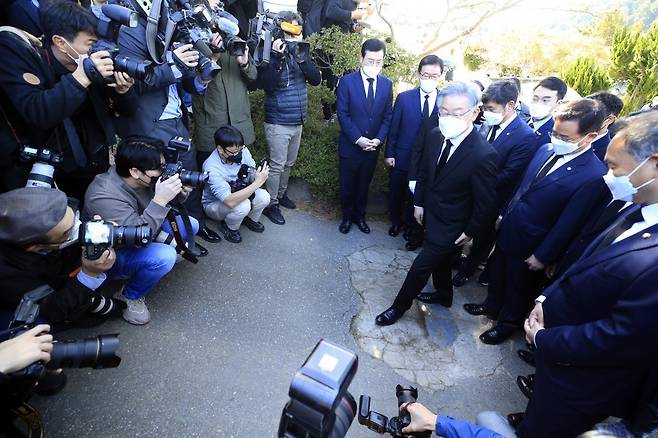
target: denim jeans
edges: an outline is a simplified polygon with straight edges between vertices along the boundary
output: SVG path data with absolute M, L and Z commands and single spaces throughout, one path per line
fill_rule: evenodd
M 153 242 L 142 248 L 121 248 L 116 251 L 116 261 L 112 268 L 106 273 L 109 280 L 129 280 L 124 290 L 124 296 L 129 299 L 137 299 L 147 295 L 150 291 L 173 267 L 176 261 L 177 252 L 173 246 L 163 243 Z M 182 237 L 187 237 L 181 217 L 176 217 Z M 199 223 L 194 217 L 189 218 L 195 235 L 199 228 Z M 161 225 L 164 232 L 171 233 L 171 228 L 167 220 Z

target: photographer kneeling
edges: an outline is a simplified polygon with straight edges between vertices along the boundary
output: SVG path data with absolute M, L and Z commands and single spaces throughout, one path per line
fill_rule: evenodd
M 136 226 L 146 224 L 151 228 L 153 239 L 162 240 L 162 232 L 172 234 L 172 228 L 166 219 L 171 209 L 170 203 L 175 200 L 182 203 L 193 189 L 182 184 L 178 173 L 164 180 L 160 178 L 163 172 L 162 166 L 165 162 L 162 152 L 165 147 L 160 140 L 144 137 L 131 137 L 121 141 L 118 146 L 114 165 L 106 173 L 96 176 L 86 193 L 83 217 L 101 216 L 106 220 L 122 226 Z M 114 267 L 108 273 L 108 278 L 115 280 L 129 280 L 122 292 L 114 297 L 126 301 L 127 307 L 123 313 L 123 318 L 128 322 L 139 326 L 150 322 L 150 312 L 146 306 L 144 298 L 152 289 L 174 266 L 177 256 L 177 249 L 165 243 L 151 243 L 144 247 L 118 249 Z M 181 216 L 175 217 L 183 239 L 187 237 Z M 195 218 L 189 217 L 193 234 L 197 233 L 199 225 Z
M 263 210 L 270 203 L 270 196 L 266 190 L 259 188 L 267 181 L 269 174 L 269 167 L 266 162 L 256 168 L 256 164 L 244 142 L 243 137 L 239 130 L 231 126 L 227 126 L 218 129 L 215 134 L 216 151 L 204 162 L 203 170 L 209 172 L 209 180 L 204 190 L 202 202 L 206 215 L 213 219 L 220 222 L 220 230 L 229 242 L 238 243 L 242 240 L 239 229 L 243 221 L 250 230 L 260 233 L 264 231 L 264 225 L 259 222 Z
M 77 243 L 79 222 L 72 208 L 67 205 L 67 196 L 59 190 L 47 188 L 21 188 L 0 194 L 0 283 L 0 305 L 2 310 L 13 313 L 25 293 L 47 284 L 56 291 L 44 299 L 41 305 L 41 316 L 52 323 L 68 323 L 77 321 L 88 315 L 95 317 L 105 317 L 116 316 L 125 307 L 123 303 L 104 297 L 96 291 L 106 279 L 105 272 L 113 266 L 116 256 L 112 249 L 105 251 L 99 259 L 91 261 L 79 256 L 79 252 L 62 249 Z M 77 268 L 81 270 L 75 275 L 71 275 Z

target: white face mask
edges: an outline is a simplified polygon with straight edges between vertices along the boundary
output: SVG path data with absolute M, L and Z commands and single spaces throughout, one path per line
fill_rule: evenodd
M 485 110 L 483 114 L 486 122 L 489 126 L 493 126 L 500 125 L 504 117 L 503 114 Z
M 375 66 L 362 66 L 362 70 L 365 76 L 369 78 L 376 78 L 379 73 L 381 72 L 382 68 L 383 67 Z
M 637 187 L 634 187 L 630 180 L 630 176 L 635 172 L 649 160 L 649 156 L 637 166 L 627 175 L 615 176 L 611 168 L 607 174 L 603 176 L 604 182 L 608 187 L 612 195 L 613 200 L 619 200 L 627 202 L 633 202 L 633 196 L 642 188 L 654 182 L 656 178 L 653 178 Z
M 437 89 L 438 84 L 438 80 L 426 79 L 420 79 L 420 88 L 424 93 L 429 94 L 433 92 Z
M 551 143 L 553 146 L 553 152 L 557 155 L 566 155 L 575 152 L 579 147 L 579 143 L 573 143 L 565 141 L 555 137 L 551 137 Z
M 538 120 L 544 119 L 550 115 L 552 110 L 549 106 L 539 103 L 532 103 L 530 107 L 530 114 L 533 119 Z
M 448 139 L 453 139 L 464 133 L 468 128 L 467 122 L 460 118 L 452 116 L 445 116 L 443 117 L 439 117 L 439 128 L 444 137 Z
M 77 58 L 72 57 L 68 52 L 64 51 L 65 54 L 77 65 L 79 65 L 81 61 L 81 55 L 66 39 L 62 38 L 62 39 L 71 50 L 72 50 L 78 55 Z

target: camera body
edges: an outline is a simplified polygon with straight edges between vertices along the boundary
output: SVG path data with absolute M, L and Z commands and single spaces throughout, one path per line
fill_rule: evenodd
M 51 188 L 55 186 L 53 177 L 56 167 L 62 163 L 63 159 L 61 155 L 54 152 L 48 148 L 38 148 L 28 145 L 22 145 L 19 150 L 19 160 L 23 162 L 33 164 L 26 183 L 26 187 L 44 187 Z
M 411 415 L 407 412 L 403 413 L 395 417 L 389 418 L 379 413 L 370 410 L 370 397 L 365 395 L 360 395 L 358 417 L 359 423 L 380 434 L 389 434 L 395 438 L 403 438 L 406 436 L 413 436 L 421 438 L 430 438 L 432 431 L 412 433 L 402 433 L 402 429 L 411 424 Z M 398 403 L 398 410 L 405 403 L 413 403 L 417 401 L 418 393 L 417 388 L 398 385 L 396 387 L 396 395 Z
M 179 173 L 182 184 L 196 189 L 203 189 L 208 182 L 209 176 L 208 172 L 189 171 L 184 169 L 182 163 L 179 159 L 181 153 L 188 152 L 191 148 L 191 143 L 182 137 L 178 136 L 171 139 L 165 147 L 163 153 L 166 163 L 162 165 L 162 174 L 160 178 L 163 181 Z
M 254 168 L 243 163 L 237 173 L 237 178 L 233 181 L 229 182 L 230 187 L 232 193 L 239 191 L 249 186 L 255 180 L 255 176 L 256 172 Z
M 118 226 L 100 219 L 96 219 L 82 223 L 79 230 L 79 242 L 82 246 L 83 250 L 83 256 L 89 260 L 96 260 L 100 258 L 103 253 L 110 248 L 133 247 L 143 247 L 149 244 L 152 238 L 152 230 L 148 225 L 128 226 Z
M 249 31 L 248 44 L 255 60 L 258 66 L 269 63 L 271 59 L 272 47 L 273 41 L 279 39 L 285 42 L 284 56 L 290 52 L 298 63 L 304 62 L 310 55 L 310 44 L 305 41 L 285 41 L 285 33 L 296 35 L 302 35 L 302 27 L 286 22 L 277 14 L 267 11 L 263 13 L 259 13 L 249 21 Z
M 136 61 L 124 56 L 119 56 L 119 48 L 116 43 L 121 26 L 136 27 L 138 23 L 138 14 L 134 11 L 128 8 L 114 4 L 106 4 L 102 8 L 96 31 L 99 40 L 92 45 L 88 53 L 89 55 L 101 51 L 108 51 L 114 64 L 114 70 L 118 72 L 124 72 L 133 78 L 140 79 L 146 76 L 150 69 L 151 61 Z M 91 81 L 98 84 L 110 84 L 116 82 L 113 76 L 105 78 L 97 71 L 91 59 L 87 57 L 83 62 L 84 71 Z

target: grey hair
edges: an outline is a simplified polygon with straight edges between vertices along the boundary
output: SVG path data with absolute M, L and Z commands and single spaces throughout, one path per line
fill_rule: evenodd
M 617 121 L 614 125 L 615 130 L 619 133 L 624 136 L 625 146 L 628 153 L 639 163 L 654 154 L 658 153 L 658 111 L 654 110 L 645 112 Z
M 479 105 L 481 98 L 481 93 L 475 84 L 469 82 L 455 81 L 450 82 L 438 92 L 437 101 L 437 105 L 441 104 L 445 96 L 458 95 L 466 96 L 468 98 L 471 110 Z

